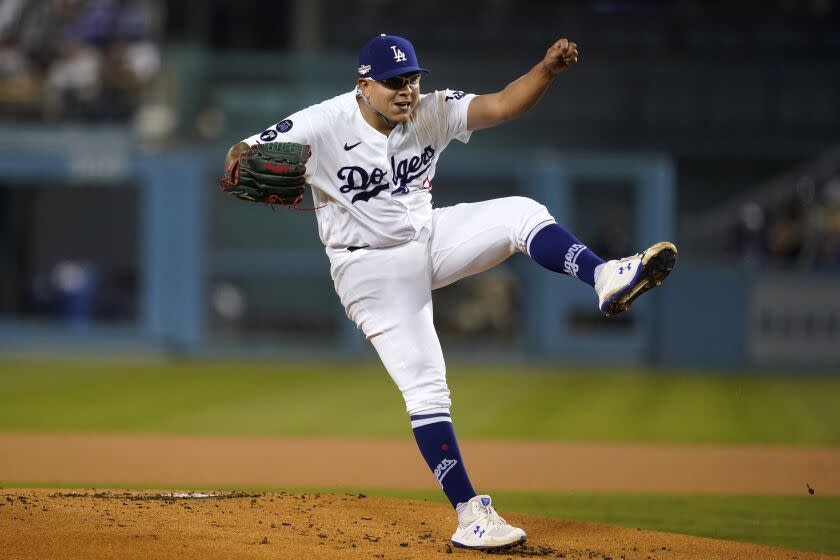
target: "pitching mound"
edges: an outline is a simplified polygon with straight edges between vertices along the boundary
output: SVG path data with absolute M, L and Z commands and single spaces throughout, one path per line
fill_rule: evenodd
M 480 558 L 483 553 L 453 548 L 448 540 L 454 528 L 454 515 L 448 506 L 424 502 L 355 495 L 190 492 L 25 490 L 4 490 L 0 495 L 0 558 L 31 559 L 55 558 L 87 560 L 100 558 L 149 559 L 191 558 L 200 559 L 331 559 L 364 558 L 418 559 L 459 557 Z M 508 520 L 526 529 L 530 538 L 526 545 L 503 552 L 503 558 L 541 557 L 574 559 L 625 560 L 709 559 L 802 560 L 830 557 L 776 548 L 663 533 L 510 514 Z

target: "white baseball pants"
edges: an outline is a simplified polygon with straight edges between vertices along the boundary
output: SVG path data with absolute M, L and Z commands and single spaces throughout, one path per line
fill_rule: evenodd
M 330 255 L 332 276 L 335 287 L 348 316 L 373 344 L 381 360 L 405 399 L 407 411 L 410 415 L 434 409 L 449 408 L 451 403 L 442 351 L 433 322 L 431 291 L 493 267 L 517 252 L 525 252 L 529 236 L 538 225 L 555 221 L 543 205 L 525 197 L 510 197 L 475 203 L 466 203 L 434 210 L 431 233 L 423 229 L 416 240 L 390 248 L 335 252 Z

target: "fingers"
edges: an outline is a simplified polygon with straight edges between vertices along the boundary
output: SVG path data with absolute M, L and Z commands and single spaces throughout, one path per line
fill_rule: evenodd
M 576 43 L 572 42 L 565 38 L 561 38 L 553 44 L 549 50 L 549 55 L 567 65 L 576 63 L 578 56 L 578 49 Z
M 565 38 L 561 38 L 553 44 L 549 48 L 542 63 L 544 68 L 553 76 L 557 76 L 561 72 L 578 62 L 578 49 L 576 43 L 572 42 Z
M 565 53 L 562 57 L 564 61 L 568 64 L 572 64 L 577 62 L 578 54 L 577 46 L 574 42 L 570 42 L 567 49 Z
M 569 52 L 577 49 L 577 44 L 565 38 L 561 38 L 550 47 L 557 50 L 561 52 Z
M 573 42 L 567 41 L 565 39 L 561 40 L 566 43 L 560 47 L 559 50 L 560 57 L 565 61 L 576 59 L 578 55 L 577 45 Z

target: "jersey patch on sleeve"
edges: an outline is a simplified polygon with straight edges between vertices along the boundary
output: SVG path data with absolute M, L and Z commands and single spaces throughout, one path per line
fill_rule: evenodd
M 293 125 L 293 121 L 289 119 L 285 119 L 277 124 L 275 127 L 276 130 L 281 133 L 285 133 L 292 129 Z
M 445 97 L 445 101 L 458 100 L 462 99 L 466 94 L 464 91 L 452 91 L 450 96 L 449 94 Z
M 260 135 L 260 140 L 267 142 L 273 141 L 277 138 L 278 134 L 275 130 L 269 129 L 265 131 Z

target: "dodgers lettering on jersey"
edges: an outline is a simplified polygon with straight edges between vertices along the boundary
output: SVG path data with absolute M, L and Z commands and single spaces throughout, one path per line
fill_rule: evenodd
M 435 150 L 431 145 L 427 145 L 419 156 L 413 156 L 409 159 L 402 159 L 399 163 L 395 163 L 395 156 L 391 157 L 392 182 L 397 187 L 391 194 L 403 194 L 409 192 L 408 185 L 422 175 L 427 172 L 434 162 Z
M 353 195 L 351 201 L 352 205 L 359 201 L 368 202 L 371 198 L 376 196 L 382 191 L 388 188 L 388 184 L 383 181 L 388 173 L 375 167 L 370 173 L 361 167 L 355 166 L 345 166 L 338 170 L 337 177 L 344 182 L 339 188 L 340 192 L 345 193 L 350 193 L 354 191 L 364 191 Z
M 410 121 L 397 126 L 388 137 L 374 129 L 362 118 L 354 90 L 300 111 L 243 141 L 251 145 L 271 141 L 311 144 L 313 154 L 307 164 L 307 181 L 312 189 L 320 238 L 329 250 L 342 250 L 350 246 L 388 247 L 411 241 L 425 227 L 430 229 L 432 216 L 431 187 L 440 154 L 454 138 L 466 143 L 471 135 L 467 128 L 467 109 L 474 95 L 452 90 L 437 91 L 421 96 Z

